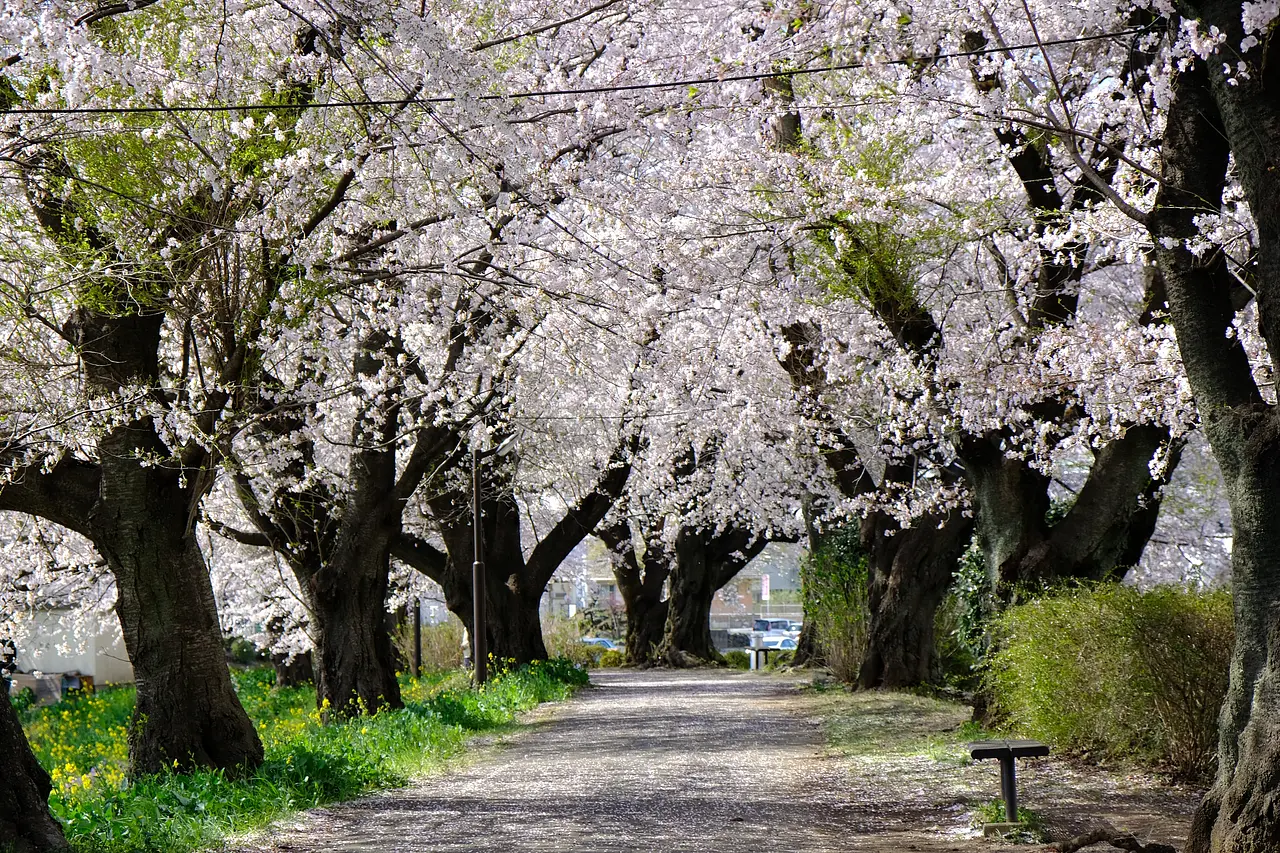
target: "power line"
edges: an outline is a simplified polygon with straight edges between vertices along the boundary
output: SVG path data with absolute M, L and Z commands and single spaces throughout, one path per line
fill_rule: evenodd
M 402 107 L 408 105 L 426 106 L 464 101 L 489 101 L 657 90 L 804 76 L 830 72 L 978 57 L 994 54 L 1105 40 L 1148 32 L 1153 28 L 1149 25 L 1109 33 L 932 55 L 905 59 L 891 59 L 878 62 L 862 61 L 781 71 L 757 72 L 644 83 L 562 89 L 530 90 L 504 94 L 489 94 L 472 97 L 441 95 L 422 98 L 367 99 L 287 104 L 258 103 L 233 105 L 48 108 L 28 108 L 0 111 L 0 115 L 111 115 L 185 113 L 221 113 L 253 110 L 274 111 L 294 111 L 362 107 Z

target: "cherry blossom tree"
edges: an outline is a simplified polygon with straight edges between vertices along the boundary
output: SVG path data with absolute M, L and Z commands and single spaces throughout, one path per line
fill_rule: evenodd
M 1011 9 L 992 14 L 943 4 L 884 8 L 869 3 L 846 43 L 866 65 L 846 74 L 784 78 L 773 85 L 774 128 L 787 131 L 773 143 L 782 176 L 771 205 L 794 218 L 789 277 L 826 294 L 827 310 L 809 306 L 799 318 L 779 318 L 780 357 L 793 380 L 803 413 L 823 435 L 847 496 L 860 502 L 868 522 L 886 508 L 897 518 L 863 527 L 872 576 L 872 643 L 864 683 L 925 677 L 932 632 L 923 626 L 950 579 L 948 567 L 968 539 L 964 516 L 972 511 L 993 584 L 1009 597 L 1019 586 L 1068 577 L 1097 578 L 1121 574 L 1138 560 L 1155 524 L 1162 488 L 1194 419 L 1169 332 L 1157 311 L 1159 278 L 1141 273 L 1141 238 L 1111 211 L 1108 195 L 1133 180 L 1108 141 L 1129 118 L 1151 109 L 1148 52 L 1120 50 L 1147 18 L 1119 10 L 1079 10 L 1055 16 L 1053 38 L 1066 31 L 1076 58 L 1052 84 L 1045 69 L 997 59 L 1040 55 L 1033 24 Z M 1104 122 L 1097 141 L 1065 150 L 1004 108 L 1056 86 L 1085 93 L 1076 114 Z M 1053 513 L 1054 468 L 1083 449 L 1091 457 L 1088 476 L 1063 511 Z M 891 675 L 876 671 L 881 621 L 916 638 Z M 814 51 L 838 40 L 822 19 L 808 18 L 790 37 L 797 50 Z M 895 578 L 891 554 L 900 547 L 909 556 Z M 1105 66 L 1109 85 L 1098 88 L 1087 77 Z M 842 111 L 823 107 L 837 97 L 854 104 Z M 933 589 L 921 600 L 905 594 L 924 585 Z M 1176 396 L 1154 391 L 1165 383 L 1184 390 Z M 871 321 L 848 322 L 853 311 L 865 312 Z

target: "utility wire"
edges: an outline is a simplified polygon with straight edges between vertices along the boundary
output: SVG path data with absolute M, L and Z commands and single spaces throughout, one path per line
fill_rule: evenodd
M 403 98 L 350 100 L 289 104 L 258 103 L 233 105 L 46 108 L 29 108 L 0 110 L 0 115 L 111 115 L 177 113 L 220 113 L 252 110 L 284 111 L 416 105 L 425 106 L 463 101 L 488 101 L 656 90 L 804 76 L 830 72 L 978 57 L 1024 50 L 1037 50 L 1047 47 L 1107 40 L 1151 31 L 1152 24 L 1109 33 L 932 55 L 912 58 L 854 62 L 781 71 L 747 73 L 644 83 L 562 89 L 530 90 L 504 94 L 491 94 L 468 97 L 441 95 L 407 100 Z

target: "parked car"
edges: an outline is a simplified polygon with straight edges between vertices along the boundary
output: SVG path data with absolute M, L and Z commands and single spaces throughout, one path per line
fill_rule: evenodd
M 783 618 L 758 618 L 754 620 L 752 630 L 758 632 L 762 632 L 767 635 L 786 634 L 790 629 L 790 620 Z
M 589 645 L 598 646 L 605 650 L 615 651 L 620 648 L 616 642 L 610 639 L 601 637 L 583 637 L 580 641 L 585 644 Z
M 763 647 L 768 649 L 789 650 L 795 650 L 797 647 L 796 639 L 788 636 L 770 636 L 766 635 L 762 641 Z

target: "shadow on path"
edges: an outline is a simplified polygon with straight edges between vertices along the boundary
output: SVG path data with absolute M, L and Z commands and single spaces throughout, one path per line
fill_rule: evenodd
M 919 788 L 904 765 L 858 766 L 828 753 L 818 718 L 805 716 L 798 681 L 727 671 L 614 671 L 593 672 L 594 686 L 551 711 L 552 718 L 517 735 L 469 767 L 401 789 L 311 812 L 244 847 L 240 851 L 403 853 L 414 851 L 723 851 L 727 853 L 766 853 L 770 851 L 991 851 L 1005 847 L 971 839 L 958 831 L 971 798 Z

